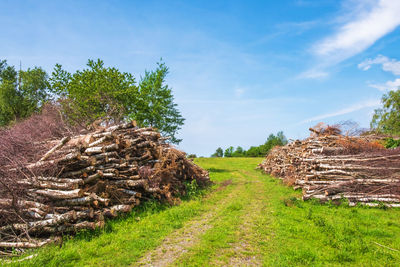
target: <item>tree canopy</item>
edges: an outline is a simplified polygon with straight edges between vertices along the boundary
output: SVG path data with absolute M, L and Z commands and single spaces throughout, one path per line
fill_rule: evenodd
M 171 141 L 174 143 L 179 143 L 182 139 L 177 139 L 175 135 L 183 124 L 184 120 L 177 108 L 177 104 L 175 104 L 171 89 L 165 82 L 165 78 L 169 71 L 165 64 L 166 63 L 157 63 L 157 67 L 155 71 L 146 71 L 144 77 L 142 77 L 139 83 L 139 89 L 138 96 L 135 103 L 134 108 L 127 116 L 137 121 L 140 126 L 152 126 L 158 128 L 162 134 L 171 135 Z
M 212 157 L 223 157 L 224 155 L 223 149 L 220 147 L 217 148 L 215 153 L 210 156 Z
M 44 103 L 51 100 L 59 106 L 70 123 L 85 126 L 100 122 L 106 124 L 117 123 L 128 120 L 136 120 L 139 126 L 144 127 L 151 126 L 158 129 L 162 134 L 170 136 L 173 143 L 178 143 L 182 141 L 176 137 L 178 131 L 184 123 L 184 119 L 177 108 L 171 89 L 166 83 L 165 79 L 168 73 L 168 68 L 163 62 L 157 63 L 156 69 L 152 71 L 145 71 L 138 84 L 132 73 L 120 72 L 117 68 L 105 66 L 101 59 L 88 60 L 87 67 L 82 70 L 78 70 L 73 73 L 64 70 L 60 64 L 56 64 L 50 78 L 42 68 L 37 67 L 23 71 L 16 71 L 14 66 L 8 66 L 6 61 L 0 61 L 0 126 L 5 126 L 17 120 L 27 117 L 40 110 Z
M 59 101 L 72 123 L 89 124 L 101 118 L 108 123 L 119 123 L 134 111 L 134 104 L 138 95 L 138 88 L 132 75 L 128 73 L 122 73 L 117 68 L 105 67 L 103 61 L 99 60 L 95 61 L 89 60 L 87 65 L 88 69 L 78 70 L 72 74 L 62 69 L 61 65 L 57 64 L 54 69 L 50 81 L 53 92 L 59 96 Z
M 9 66 L 5 60 L 0 61 L 0 126 L 5 126 L 15 121 L 28 117 L 34 112 L 38 112 L 46 101 L 50 98 L 49 89 L 48 77 L 46 73 L 42 68 L 36 67 L 32 69 L 29 68 L 25 71 L 16 71 L 14 66 Z
M 108 123 L 118 123 L 125 120 L 136 120 L 139 126 L 143 127 L 150 126 L 157 128 L 162 134 L 170 136 L 173 143 L 178 143 L 182 140 L 176 138 L 177 132 L 183 124 L 184 119 L 176 107 L 172 93 L 171 88 L 165 84 L 165 78 L 168 73 L 168 69 L 164 63 L 158 63 L 155 71 L 146 71 L 144 77 L 141 78 L 138 86 L 132 74 L 125 72 L 120 72 L 118 69 L 104 66 L 104 62 L 99 59 L 97 61 L 89 60 L 86 69 L 79 71 L 79 70 L 72 74 L 62 69 L 61 65 L 57 64 L 50 79 L 51 85 L 53 92 L 59 96 L 61 105 L 68 115 L 72 122 L 82 124 L 90 124 L 100 119 Z
M 389 91 L 388 93 L 383 95 L 382 99 L 383 107 L 379 109 L 376 109 L 371 122 L 371 128 L 381 132 L 400 135 L 400 89 L 398 89 L 394 91 Z

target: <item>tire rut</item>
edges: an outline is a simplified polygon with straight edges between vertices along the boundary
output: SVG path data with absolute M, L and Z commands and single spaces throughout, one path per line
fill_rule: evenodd
M 211 220 L 233 199 L 237 191 L 243 187 L 243 183 L 239 182 L 233 183 L 232 186 L 236 186 L 227 196 L 214 206 L 212 210 L 186 223 L 185 226 L 175 231 L 165 238 L 159 246 L 153 250 L 150 251 L 137 262 L 133 266 L 152 266 L 156 267 L 163 266 L 168 266 L 189 250 L 187 249 L 194 245 L 199 241 L 202 234 L 212 227 Z M 226 187 L 225 185 L 223 191 Z
M 257 227 L 256 222 L 258 218 L 264 210 L 267 200 L 267 195 L 262 181 L 258 178 L 247 172 L 246 171 L 243 175 L 253 179 L 251 179 L 253 194 L 252 200 L 249 206 L 246 207 L 247 211 L 243 219 L 243 223 L 239 228 L 237 238 L 238 242 L 233 244 L 230 248 L 220 252 L 221 254 L 226 253 L 233 254 L 228 263 L 220 262 L 217 260 L 211 263 L 211 265 L 220 266 L 262 266 L 262 259 L 257 247 L 254 244 L 254 239 L 257 239 L 257 233 L 254 229 Z

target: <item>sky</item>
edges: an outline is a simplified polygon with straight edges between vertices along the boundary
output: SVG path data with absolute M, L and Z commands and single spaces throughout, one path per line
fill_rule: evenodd
M 166 83 L 172 88 L 178 108 L 186 120 L 178 136 L 184 140 L 177 146 L 188 153 L 194 153 L 200 156 L 210 156 L 218 147 L 241 146 L 246 149 L 264 143 L 269 134 L 281 131 L 290 139 L 305 138 L 308 134 L 308 128 L 320 122 L 331 124 L 351 119 L 363 127 L 368 127 L 374 110 L 380 107 L 382 95 L 400 86 L 400 0 L 354 0 L 208 1 L 85 1 L 69 1 L 45 0 L 37 1 L 0 0 L 0 59 L 6 59 L 9 65 L 19 66 L 22 61 L 22 69 L 40 66 L 50 73 L 57 62 L 70 72 L 85 68 L 88 59 L 102 59 L 105 64 L 133 74 L 138 79 L 147 70 L 155 69 L 156 63 L 162 58 L 170 70 Z

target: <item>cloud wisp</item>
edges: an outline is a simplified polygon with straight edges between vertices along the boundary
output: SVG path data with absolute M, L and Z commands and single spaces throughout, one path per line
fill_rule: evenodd
M 400 75 L 400 62 L 395 59 L 390 59 L 387 57 L 382 55 L 378 55 L 376 58 L 372 59 L 367 59 L 362 62 L 357 67 L 365 71 L 370 69 L 374 64 L 381 65 L 382 65 L 382 70 L 393 73 L 395 75 Z
M 386 83 L 382 84 L 368 83 L 368 86 L 374 88 L 378 89 L 380 91 L 385 92 L 399 89 L 400 87 L 400 78 L 398 78 L 392 81 L 387 81 Z
M 334 112 L 323 114 L 309 118 L 304 120 L 299 123 L 300 124 L 308 123 L 325 119 L 338 116 L 347 114 L 366 108 L 376 107 L 380 105 L 380 100 L 370 100 L 363 102 L 354 104 L 354 105 L 341 109 Z
M 365 10 L 369 5 L 365 4 L 365 8 L 360 8 L 359 13 L 355 15 L 355 19 L 346 23 L 339 28 L 337 32 L 314 45 L 316 55 L 333 58 L 337 60 L 341 61 L 350 57 L 363 51 L 376 42 L 380 38 L 394 30 L 400 23 L 400 1 L 396 0 L 380 0 L 369 12 Z
M 311 53 L 316 56 L 318 62 L 317 66 L 299 75 L 300 78 L 319 78 L 327 76 L 326 69 L 362 52 L 368 48 L 381 38 L 396 29 L 400 24 L 400 1 L 396 0 L 377 0 L 371 8 L 371 1 L 357 0 L 358 7 L 355 11 L 349 11 L 352 15 L 352 19 L 340 25 L 336 31 L 332 34 L 315 43 L 311 49 Z M 314 75 L 315 73 L 319 74 L 323 73 L 325 75 Z
M 390 72 L 395 75 L 400 75 L 400 61 L 399 61 L 395 59 L 390 59 L 387 57 L 382 55 L 378 55 L 376 58 L 372 59 L 367 59 L 362 62 L 358 64 L 358 68 L 363 70 L 365 71 L 369 70 L 372 66 L 373 65 L 381 65 L 383 71 Z M 370 87 L 375 88 L 383 92 L 394 90 L 396 90 L 400 88 L 400 78 L 396 78 L 395 80 L 391 81 L 390 80 L 383 84 L 378 84 L 369 82 L 368 85 Z

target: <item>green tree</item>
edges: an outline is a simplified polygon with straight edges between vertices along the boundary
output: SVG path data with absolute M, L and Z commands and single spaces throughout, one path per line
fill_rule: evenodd
M 282 146 L 287 144 L 287 140 L 282 131 L 279 131 L 276 136 L 274 134 L 270 134 L 264 144 L 261 145 L 256 147 L 252 146 L 246 152 L 245 150 L 245 155 L 249 157 L 262 157 L 266 155 L 273 147 L 278 146 Z
M 379 109 L 376 109 L 371 122 L 371 128 L 381 132 L 392 134 L 400 134 L 400 89 L 394 91 L 390 91 L 386 94 L 383 95 L 382 99 L 383 107 Z
M 108 124 L 111 123 L 118 123 L 125 120 L 135 119 L 140 127 L 151 126 L 157 128 L 162 134 L 170 136 L 173 143 L 178 143 L 182 140 L 176 138 L 177 132 L 183 124 L 184 120 L 177 109 L 173 98 L 171 89 L 165 84 L 165 80 L 168 70 L 164 63 L 158 63 L 158 68 L 154 71 L 146 71 L 144 76 L 140 81 L 139 85 L 136 85 L 136 81 L 132 74 L 124 72 L 120 72 L 118 69 L 104 66 L 104 62 L 99 59 L 97 61 L 89 60 L 87 64 L 88 68 L 81 71 L 77 71 L 73 74 L 63 70 L 61 65 L 57 64 L 50 79 L 53 92 L 58 96 L 63 109 L 72 122 L 84 125 L 88 125 L 96 121 L 101 120 Z
M 171 88 L 165 83 L 166 76 L 169 72 L 168 67 L 162 62 L 157 64 L 157 68 L 153 71 L 146 71 L 144 77 L 141 78 L 139 85 L 139 95 L 136 106 L 135 112 L 131 112 L 129 116 L 137 121 L 140 126 L 152 126 L 158 128 L 160 132 L 171 137 L 171 141 L 174 143 L 178 143 L 182 140 L 176 138 L 177 131 L 180 129 L 184 122 L 184 120 L 177 108 L 177 104 L 174 103 L 174 99 Z
M 233 156 L 234 148 L 235 147 L 231 146 L 225 150 L 224 155 L 226 157 L 231 157 Z
M 17 72 L 13 66 L 8 66 L 5 60 L 0 62 L 0 126 L 6 126 L 12 122 L 30 116 L 33 112 L 38 112 L 46 101 L 49 100 L 50 96 L 49 86 L 47 73 L 43 69 L 36 67 L 35 68 Z
M 282 131 L 279 131 L 276 136 L 274 134 L 270 134 L 264 144 L 260 146 L 260 150 L 261 156 L 265 156 L 273 147 L 277 146 L 281 146 L 287 144 L 287 140 Z
M 252 146 L 245 152 L 245 155 L 248 157 L 258 157 L 263 155 L 260 152 L 260 148 L 257 146 L 258 147 Z
M 223 149 L 220 147 L 217 148 L 215 153 L 210 156 L 212 157 L 223 157 L 224 155 Z
M 239 145 L 233 153 L 232 152 L 232 157 L 243 157 L 245 156 L 245 152 L 243 148 L 240 146 Z
M 34 112 L 38 112 L 45 102 L 47 102 L 50 98 L 50 85 L 48 81 L 48 76 L 46 72 L 42 68 L 38 67 L 34 67 L 33 69 L 29 69 L 26 71 L 21 71 L 20 73 L 21 85 L 19 89 L 21 92 L 25 101 L 23 105 L 27 110 L 26 111 L 28 116 Z
M 122 73 L 115 68 L 105 67 L 103 61 L 99 60 L 89 60 L 87 64 L 88 68 L 81 71 L 76 71 L 73 75 L 62 69 L 61 65 L 57 64 L 50 79 L 52 91 L 57 95 L 65 113 L 71 122 L 83 125 L 88 125 L 100 119 L 108 123 L 118 123 L 124 120 L 127 114 L 134 112 L 134 106 L 138 93 L 138 88 L 135 84 L 135 80 L 131 74 L 127 73 Z

